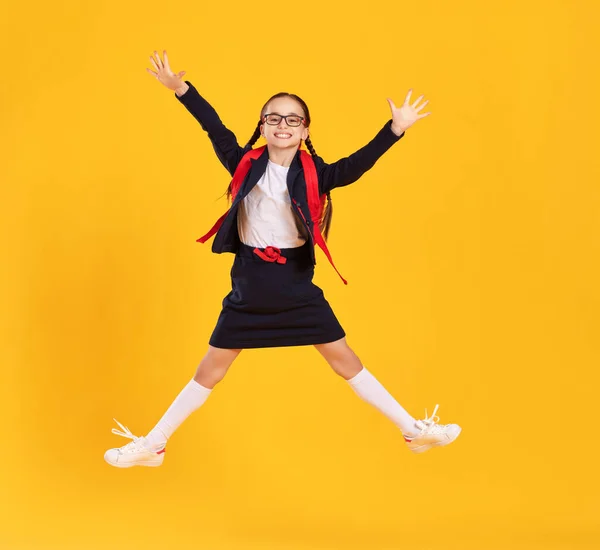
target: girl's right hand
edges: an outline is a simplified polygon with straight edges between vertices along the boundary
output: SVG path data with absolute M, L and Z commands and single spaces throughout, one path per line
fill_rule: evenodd
M 166 50 L 163 51 L 164 57 L 164 63 L 161 59 L 157 51 L 154 51 L 154 57 L 150 55 L 150 60 L 156 70 L 156 71 L 146 68 L 146 70 L 170 90 L 175 91 L 182 91 L 189 86 L 181 80 L 186 71 L 181 71 L 177 74 L 173 73 L 170 67 Z

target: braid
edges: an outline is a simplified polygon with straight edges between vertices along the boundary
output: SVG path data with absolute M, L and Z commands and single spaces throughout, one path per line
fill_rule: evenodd
M 325 242 L 327 241 L 331 224 L 332 219 L 333 211 L 332 203 L 330 194 L 328 191 L 327 196 L 327 203 L 324 212 L 323 218 L 320 224 L 320 229 L 324 235 Z
M 326 196 L 327 200 L 323 215 L 319 225 L 320 232 L 324 234 L 324 239 L 327 240 L 331 224 L 333 211 L 331 197 L 329 191 Z M 310 153 L 313 158 L 318 157 L 309 136 L 305 141 L 306 146 Z
M 306 146 L 313 157 L 316 157 L 317 155 L 313 145 L 310 139 L 310 137 L 307 137 L 307 138 L 305 141 Z
M 255 130 L 252 136 L 246 145 L 245 148 L 252 147 L 256 142 L 261 135 L 260 129 L 260 125 L 263 123 L 260 119 Z
M 260 119 L 255 130 L 252 136 L 244 148 L 250 148 L 254 145 L 261 135 L 260 128 L 261 123 Z M 227 199 L 230 200 L 231 196 L 232 189 L 231 188 L 231 181 L 226 191 Z

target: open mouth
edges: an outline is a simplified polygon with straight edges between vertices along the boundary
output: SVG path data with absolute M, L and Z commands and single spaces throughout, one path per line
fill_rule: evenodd
M 287 139 L 291 138 L 291 134 L 285 133 L 275 133 L 274 136 L 280 139 Z

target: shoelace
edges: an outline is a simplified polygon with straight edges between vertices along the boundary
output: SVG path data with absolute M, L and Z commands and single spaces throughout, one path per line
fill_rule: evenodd
M 115 419 L 112 419 L 120 426 L 123 431 L 119 431 L 117 428 L 112 428 L 111 433 L 134 440 L 122 448 L 124 450 L 130 450 L 139 447 L 142 442 L 142 438 L 136 436 L 125 426 Z
M 435 415 L 439 407 L 437 403 L 431 416 L 429 417 L 426 409 L 425 419 L 417 421 L 417 426 L 422 429 L 420 435 L 429 434 L 444 433 L 446 426 L 437 424 L 440 419 Z

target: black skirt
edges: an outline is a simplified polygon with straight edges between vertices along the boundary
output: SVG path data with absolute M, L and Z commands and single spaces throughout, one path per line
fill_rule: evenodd
M 322 290 L 313 283 L 314 267 L 310 258 L 310 242 L 300 247 L 284 249 L 256 249 L 241 243 L 231 270 L 232 291 L 223 299 L 223 307 L 209 342 L 211 346 L 228 349 L 236 349 L 312 345 L 335 341 L 344 337 L 345 333 L 325 298 Z M 284 264 L 282 259 L 276 260 L 280 256 L 286 259 Z

